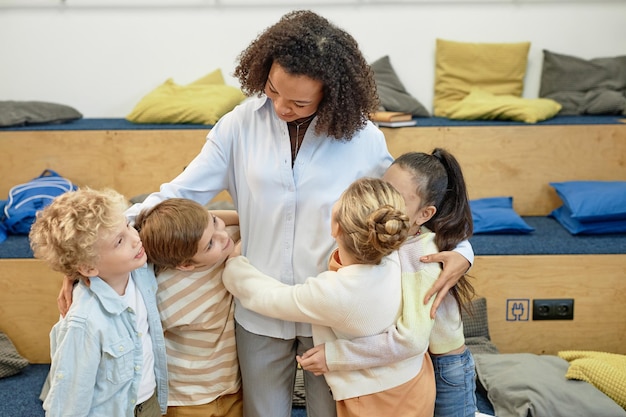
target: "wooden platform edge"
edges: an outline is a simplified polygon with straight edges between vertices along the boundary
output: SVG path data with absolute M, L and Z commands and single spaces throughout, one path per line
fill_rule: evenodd
M 487 297 L 490 333 L 493 341 L 502 353 L 525 352 L 540 354 L 554 354 L 561 350 L 595 350 L 626 354 L 626 304 L 622 302 L 626 290 L 626 255 L 549 255 L 527 256 L 477 256 L 470 273 L 478 295 Z M 59 316 L 56 300 L 63 277 L 48 269 L 41 261 L 34 259 L 0 259 L 0 331 L 5 332 L 14 343 L 18 351 L 32 363 L 49 363 L 49 332 Z M 574 321 L 532 321 L 531 301 L 538 298 L 571 298 L 575 300 Z M 511 312 L 511 303 L 524 303 L 526 310 L 518 320 Z

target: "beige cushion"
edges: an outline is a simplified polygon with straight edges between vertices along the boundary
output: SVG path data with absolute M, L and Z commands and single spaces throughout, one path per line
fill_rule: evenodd
M 554 117 L 558 113 L 561 108 L 561 104 L 551 99 L 540 98 L 536 99 L 528 99 L 519 97 L 512 95 L 495 95 L 481 89 L 473 88 L 470 93 L 465 98 L 458 102 L 453 104 L 443 112 L 444 116 L 452 119 L 469 120 L 510 120 L 528 123 L 534 123 Z
M 467 96 L 473 87 L 477 87 L 485 91 L 498 95 L 506 94 L 520 97 L 523 90 L 523 81 L 526 73 L 528 52 L 530 47 L 530 42 L 512 43 L 467 43 L 436 39 L 436 55 L 435 88 L 433 104 L 435 116 L 444 117 L 447 109 Z
M 611 398 L 624 409 L 626 409 L 626 356 L 618 354 L 602 352 L 588 351 L 560 351 L 558 356 L 568 361 L 570 365 L 566 374 L 566 378 L 571 379 L 585 381 L 592 384 Z
M 218 69 L 197 80 L 192 83 L 185 85 L 176 84 L 171 78 L 144 96 L 125 119 L 135 123 L 178 124 L 188 123 L 199 124 L 215 124 L 221 116 L 230 111 L 246 97 L 241 90 L 235 87 L 225 85 L 221 71 Z

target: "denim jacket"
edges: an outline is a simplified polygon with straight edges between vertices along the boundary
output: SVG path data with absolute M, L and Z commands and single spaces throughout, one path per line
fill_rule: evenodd
M 135 312 L 124 303 L 121 298 L 108 284 L 97 277 L 92 277 L 88 287 L 82 279 L 74 291 L 72 305 L 67 315 L 56 323 L 50 334 L 51 354 L 50 389 L 43 405 L 47 416 L 107 416 L 133 416 L 141 377 L 143 358 L 141 340 L 137 333 Z M 151 269 L 145 265 L 130 274 L 142 296 L 147 310 L 154 355 L 156 383 L 156 391 L 162 413 L 166 413 L 168 392 L 166 356 L 163 332 L 156 302 L 157 282 Z

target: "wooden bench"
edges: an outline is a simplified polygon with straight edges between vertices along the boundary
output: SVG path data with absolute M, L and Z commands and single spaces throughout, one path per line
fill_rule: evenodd
M 626 289 L 626 253 L 610 254 L 595 253 L 587 255 L 477 255 L 471 274 L 478 293 L 488 299 L 490 330 L 494 342 L 502 352 L 554 353 L 565 349 L 600 350 L 626 354 L 626 305 L 622 302 Z M 472 199 L 493 196 L 513 196 L 514 208 L 522 216 L 544 216 L 561 203 L 548 183 L 554 181 L 581 180 L 626 180 L 626 125 L 617 121 L 610 124 L 525 125 L 498 123 L 477 126 L 471 124 L 383 129 L 391 153 L 395 156 L 413 150 L 429 152 L 436 147 L 446 148 L 458 158 L 462 166 Z M 112 187 L 129 197 L 157 190 L 160 184 L 174 178 L 198 152 L 204 143 L 209 127 L 156 128 L 149 129 L 47 130 L 0 130 L 0 153 L 4 156 L 0 172 L 0 196 L 6 195 L 10 187 L 40 174 L 43 169 L 51 168 L 80 185 L 88 185 L 95 188 Z M 47 269 L 39 260 L 32 259 L 0 259 L 0 329 L 10 337 L 20 353 L 34 363 L 49 363 L 48 332 L 58 318 L 56 300 L 62 277 Z M 511 320 L 506 318 L 512 302 L 547 298 L 571 298 L 575 300 L 574 321 L 533 321 L 531 312 L 528 320 Z

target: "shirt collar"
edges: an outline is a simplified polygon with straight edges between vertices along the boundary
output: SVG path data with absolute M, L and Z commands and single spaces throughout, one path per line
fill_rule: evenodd
M 109 313 L 114 315 L 118 315 L 128 307 L 123 301 L 123 299 L 113 290 L 114 289 L 99 277 L 91 277 L 88 289 L 100 302 L 103 308 Z M 81 279 L 81 285 L 86 285 Z
M 104 309 L 109 313 L 114 315 L 118 315 L 126 309 L 128 308 L 127 304 L 123 301 L 122 297 L 113 290 L 114 289 L 99 277 L 91 277 L 90 280 L 89 290 L 99 299 Z M 138 285 L 138 275 L 148 273 L 147 263 L 144 266 L 132 271 L 129 279 L 135 279 L 135 284 Z M 87 285 L 81 280 L 80 285 Z
M 263 107 L 267 105 L 272 107 L 272 103 L 270 99 L 264 94 L 258 97 L 257 96 L 256 102 L 253 108 L 255 112 L 259 110 Z

